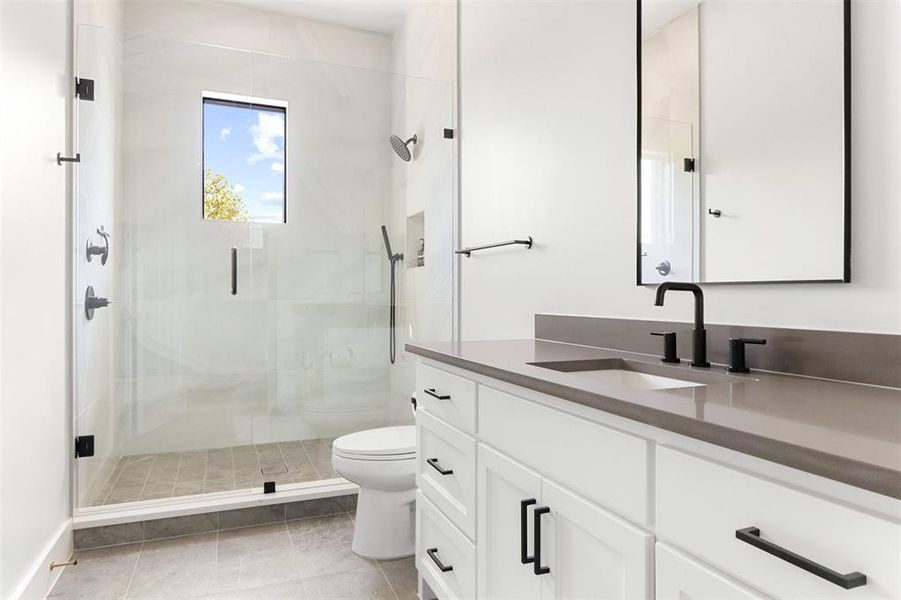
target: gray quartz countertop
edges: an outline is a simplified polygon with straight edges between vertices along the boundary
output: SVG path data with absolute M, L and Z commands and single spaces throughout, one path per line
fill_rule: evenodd
M 686 363 L 667 365 L 673 377 L 706 378 L 705 386 L 659 390 L 638 390 L 609 383 L 590 372 L 560 372 L 528 363 L 551 361 L 618 358 L 660 366 L 658 357 L 619 351 L 540 340 L 502 340 L 448 343 L 406 344 L 408 352 L 633 420 L 895 498 L 901 499 L 901 390 L 752 370 L 746 375 L 728 375 L 722 366 L 695 370 Z

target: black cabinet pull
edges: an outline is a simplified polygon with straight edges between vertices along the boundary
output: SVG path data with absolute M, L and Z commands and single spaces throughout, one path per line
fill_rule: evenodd
M 442 475 L 449 475 L 453 474 L 453 470 L 443 469 L 439 464 L 437 458 L 429 458 L 426 462 L 435 469 Z
M 545 566 L 541 566 L 541 537 L 540 518 L 542 515 L 550 512 L 550 507 L 539 507 L 534 510 L 534 575 L 542 575 L 550 572 L 550 568 Z
M 437 393 L 435 388 L 429 388 L 424 390 L 424 394 L 425 393 L 430 396 L 439 400 L 450 400 L 452 396 L 448 395 L 444 395 Z
M 521 501 L 520 512 L 521 544 L 521 563 L 524 564 L 532 563 L 536 560 L 534 556 L 528 556 L 527 551 L 527 510 L 528 506 L 536 504 L 536 499 L 530 498 Z
M 453 566 L 449 565 L 444 565 L 441 561 L 437 556 L 438 549 L 436 547 L 434 548 L 427 549 L 427 554 L 434 562 L 441 572 L 448 572 L 453 570 Z
M 237 248 L 231 248 L 230 253 L 231 281 L 231 295 L 236 295 L 237 293 Z
M 845 589 L 851 589 L 865 585 L 867 581 L 866 576 L 858 571 L 845 574 L 839 573 L 768 541 L 762 539 L 758 528 L 754 526 L 736 530 L 735 534 L 736 538 L 780 559 L 798 567 Z

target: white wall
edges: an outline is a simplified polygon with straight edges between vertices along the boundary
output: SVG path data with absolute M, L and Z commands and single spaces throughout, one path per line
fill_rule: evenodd
M 69 299 L 67 295 L 70 253 L 67 243 L 68 205 L 66 167 L 56 166 L 56 152 L 67 153 L 66 114 L 72 87 L 67 60 L 70 3 L 56 0 L 0 1 L 0 70 L 4 91 L 0 96 L 0 253 L 0 598 L 43 597 L 50 585 L 49 561 L 65 561 L 71 549 L 70 516 L 70 467 L 73 447 L 69 424 L 68 347 Z
M 635 287 L 635 6 L 633 2 L 488 2 L 464 0 L 461 9 L 461 178 L 463 243 L 468 245 L 533 234 L 536 244 L 532 250 L 506 249 L 462 260 L 462 339 L 531 337 L 534 312 L 552 312 L 620 317 L 688 319 L 691 299 L 672 296 L 664 308 L 653 308 L 653 289 Z M 852 2 L 853 99 L 852 284 L 707 286 L 707 315 L 710 322 L 901 333 L 901 247 L 899 203 L 901 154 L 899 4 L 891 0 Z

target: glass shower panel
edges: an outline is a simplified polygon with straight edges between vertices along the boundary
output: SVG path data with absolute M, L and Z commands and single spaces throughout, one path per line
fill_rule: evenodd
M 74 487 L 75 502 L 80 506 L 103 503 L 110 493 L 109 482 L 119 461 L 118 430 L 120 413 L 114 400 L 113 377 L 115 366 L 114 342 L 119 308 L 115 301 L 115 270 L 120 259 L 117 251 L 120 233 L 115 220 L 115 203 L 122 191 L 122 166 L 119 158 L 122 100 L 121 75 L 123 41 L 120 31 L 82 26 L 77 32 L 77 54 L 80 76 L 105 81 L 95 92 L 94 102 L 78 101 L 76 143 L 82 160 L 75 172 L 77 177 L 77 199 L 73 217 L 73 256 L 74 274 L 73 321 L 75 344 L 73 367 L 77 375 L 74 388 L 73 427 L 77 435 L 95 435 L 95 455 L 79 462 Z M 97 296 L 114 300 L 110 306 L 94 310 L 89 320 L 84 302 L 89 285 Z M 105 257 L 100 253 L 107 243 L 102 234 L 108 234 L 110 251 Z
M 334 477 L 330 462 L 329 441 L 338 435 L 391 423 L 391 372 L 388 357 L 388 268 L 380 227 L 390 221 L 393 155 L 390 148 L 392 94 L 396 76 L 384 72 L 269 55 L 258 55 L 254 83 L 258 96 L 284 98 L 289 105 L 288 147 L 287 224 L 281 228 L 267 228 L 264 234 L 267 257 L 277 256 L 270 277 L 270 301 L 275 311 L 276 364 L 269 396 L 268 430 L 261 425 L 254 433 L 258 441 L 302 442 L 315 470 L 309 477 Z M 388 228 L 399 252 L 405 243 L 403 225 Z
M 451 341 L 454 334 L 454 224 L 455 220 L 454 169 L 455 139 L 445 137 L 445 129 L 454 130 L 453 89 L 450 82 L 416 77 L 396 77 L 393 85 L 392 126 L 394 133 L 405 139 L 417 135 L 411 162 L 402 162 L 392 155 L 392 189 L 389 213 L 394 227 L 405 233 L 405 259 L 399 281 L 398 348 L 402 350 L 407 342 Z M 410 398 L 415 391 L 415 374 L 416 356 L 400 350 L 397 362 L 391 368 L 391 401 L 389 417 L 394 424 L 409 421 L 411 410 Z

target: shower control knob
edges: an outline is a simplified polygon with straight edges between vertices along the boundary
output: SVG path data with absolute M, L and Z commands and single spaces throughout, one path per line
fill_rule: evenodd
M 103 308 L 108 306 L 110 302 L 107 298 L 99 297 L 95 295 L 94 289 L 92 286 L 88 286 L 85 295 L 85 315 L 88 320 L 92 320 L 94 316 L 94 311 L 99 308 Z
M 96 231 L 103 241 L 103 245 L 101 246 L 93 244 L 90 239 L 87 240 L 86 247 L 86 258 L 87 262 L 91 262 L 93 256 L 100 256 L 102 265 L 106 264 L 109 256 L 110 246 L 109 240 L 110 235 L 101 225 Z
M 668 260 L 664 260 L 655 267 L 659 275 L 663 276 L 667 276 L 671 271 L 671 264 Z

